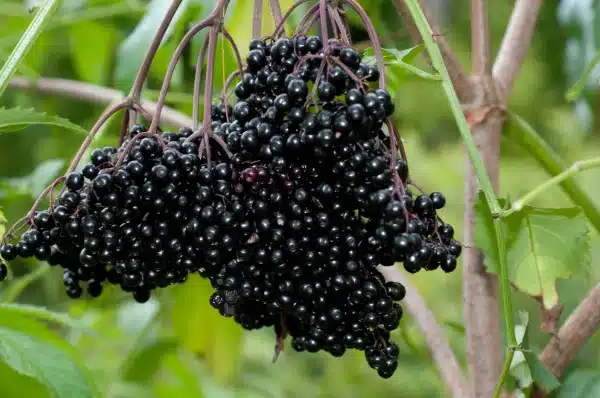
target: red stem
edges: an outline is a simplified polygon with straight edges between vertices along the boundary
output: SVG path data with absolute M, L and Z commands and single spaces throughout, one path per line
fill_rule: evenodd
M 208 129 L 210 129 L 211 123 L 211 112 L 213 88 L 213 84 L 214 68 L 216 53 L 217 36 L 219 27 L 217 26 L 212 26 L 209 31 L 209 43 L 208 56 L 206 80 L 204 95 L 204 116 L 203 114 L 204 121 L 203 125 Z

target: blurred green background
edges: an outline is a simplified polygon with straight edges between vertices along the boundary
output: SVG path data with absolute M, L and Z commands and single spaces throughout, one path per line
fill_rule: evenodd
M 230 320 L 222 318 L 208 306 L 209 286 L 197 279 L 168 289 L 142 306 L 113 289 L 96 299 L 68 300 L 63 292 L 60 269 L 41 270 L 27 283 L 28 275 L 42 266 L 33 260 L 13 263 L 9 281 L 0 284 L 0 295 L 68 314 L 80 320 L 77 327 L 57 327 L 55 323 L 29 325 L 26 315 L 8 321 L 0 310 L 0 325 L 12 322 L 20 329 L 62 335 L 73 349 L 60 345 L 70 357 L 87 369 L 80 375 L 95 385 L 102 397 L 195 397 L 447 397 L 419 330 L 407 314 L 394 338 L 401 348 L 400 368 L 391 380 L 381 380 L 357 352 L 336 360 L 325 354 L 297 354 L 288 346 L 275 365 L 271 361 L 275 339 L 272 330 L 244 333 Z M 528 120 L 569 162 L 599 155 L 600 119 L 598 115 L 600 74 L 593 74 L 580 100 L 568 104 L 563 97 L 595 53 L 600 37 L 600 2 L 545 0 L 536 34 L 510 100 L 510 109 Z M 170 1 L 65 0 L 19 70 L 22 76 L 62 77 L 128 91 L 155 27 Z M 401 82 L 395 93 L 397 104 L 396 123 L 404 138 L 413 177 L 427 191 L 438 190 L 446 194 L 449 204 L 442 215 L 462 236 L 464 155 L 451 114 L 438 83 L 412 79 Z M 0 135 L 0 204 L 10 225 L 22 216 L 47 184 L 62 173 L 84 137 L 58 128 L 35 125 L 20 132 Z M 460 271 L 447 275 L 437 272 L 409 276 L 441 322 L 462 364 L 466 369 Z M 0 106 L 31 108 L 65 118 L 90 129 L 104 107 L 63 97 L 9 89 L 0 100 Z M 504 140 L 501 182 L 503 194 L 516 198 L 548 177 L 520 146 Z M 189 25 L 210 13 L 215 0 L 188 0 L 154 61 L 145 96 L 155 100 L 173 50 Z M 444 34 L 468 70 L 470 59 L 469 9 L 467 0 L 430 0 Z M 414 46 L 389 0 L 362 0 L 386 48 L 404 49 Z M 0 63 L 5 60 L 32 18 L 27 9 L 35 2 L 8 0 L 0 1 Z M 169 105 L 191 115 L 193 68 L 202 35 L 197 37 L 179 65 L 168 98 Z M 0 368 L 0 389 L 2 397 L 51 397 L 36 378 L 20 375 L 3 364 Z M 225 23 L 244 54 L 251 36 L 252 0 L 232 0 Z M 558 284 L 564 305 L 563 320 L 600 275 L 599 267 L 592 265 L 592 272 Z M 573 384 L 584 370 L 592 378 L 600 376 L 600 340 L 595 338 L 570 367 Z M 498 48 L 514 2 L 489 1 L 494 49 Z M 548 337 L 537 330 L 538 308 L 536 301 L 515 293 L 515 308 L 531 311 L 533 344 L 541 348 Z M 215 85 L 219 89 L 236 64 L 229 46 L 218 47 Z M 600 206 L 600 171 L 590 171 L 576 178 Z M 121 119 L 116 117 L 104 127 L 94 147 L 116 143 Z M 550 207 L 571 206 L 558 187 L 537 201 L 536 205 Z M 365 49 L 367 35 L 356 17 L 349 14 L 355 44 Z M 262 31 L 267 34 L 274 28 L 266 3 Z M 597 238 L 593 236 L 593 265 L 600 252 Z M 301 18 L 301 10 L 291 17 L 287 32 Z M 556 395 L 569 396 L 562 387 Z M 282 0 L 284 10 L 293 1 Z M 52 354 L 46 362 L 52 367 Z

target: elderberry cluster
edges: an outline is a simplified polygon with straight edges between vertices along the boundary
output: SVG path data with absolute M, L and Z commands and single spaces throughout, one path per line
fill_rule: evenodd
M 397 155 L 394 138 L 385 125 L 395 106 L 387 90 L 368 87 L 379 79 L 378 68 L 364 64 L 359 53 L 334 39 L 324 45 L 318 36 L 297 36 L 292 40 L 283 38 L 273 42 L 252 40 L 246 70 L 235 88 L 236 102 L 212 105 L 210 132 L 196 133 L 184 128 L 177 133 L 153 134 L 136 125 L 120 148 L 94 149 L 90 163 L 65 178 L 65 190 L 49 209 L 37 212 L 18 243 L 1 246 L 0 253 L 5 260 L 33 257 L 63 267 L 66 293 L 73 298 L 81 297 L 84 285 L 91 297 L 98 297 L 107 282 L 121 287 L 141 303 L 149 299 L 151 290 L 182 282 L 194 271 L 209 279 L 215 291 L 210 298 L 210 305 L 248 330 L 274 326 L 279 341 L 290 335 L 294 350 L 312 352 L 324 351 L 339 357 L 348 349 L 364 350 L 367 362 L 384 378 L 391 377 L 398 365 L 398 346 L 390 340 L 390 333 L 399 326 L 405 289 L 400 283 L 386 282 L 377 268 L 401 262 L 409 273 L 440 268 L 446 272 L 454 271 L 462 247 L 453 237 L 453 229 L 436 215 L 446 202 L 442 193 L 415 194 L 409 189 L 408 164 Z M 0 267 L 0 279 L 7 269 Z

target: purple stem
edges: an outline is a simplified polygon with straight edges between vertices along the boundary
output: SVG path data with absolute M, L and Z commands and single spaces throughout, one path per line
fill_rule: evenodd
M 328 4 L 327 7 L 327 12 L 329 16 L 329 20 L 331 21 L 334 37 L 339 38 L 341 37 L 340 32 L 338 26 L 334 20 L 333 11 L 332 7 Z
M 327 15 L 327 0 L 319 0 L 319 13 L 320 19 L 321 35 L 321 39 L 323 43 L 324 53 L 327 54 L 328 42 L 328 38 Z
M 282 17 L 280 22 L 276 22 L 276 26 L 277 25 L 272 37 L 274 38 L 278 38 L 281 33 L 285 33 L 284 30 L 284 24 L 285 22 L 290 16 L 295 9 L 301 5 L 309 1 L 310 0 L 298 0 L 297 2 L 288 9 L 283 17 Z M 271 8 L 273 8 L 273 4 L 271 2 Z
M 120 134 L 118 144 L 119 142 L 119 146 L 122 144 L 126 136 L 129 129 L 130 129 L 130 125 L 129 121 L 131 117 L 131 113 L 129 111 L 125 111 L 127 112 L 124 112 L 124 116 L 122 122 Z
M 127 100 L 124 100 L 114 105 L 105 110 L 98 120 L 92 128 L 73 159 L 70 165 L 65 174 L 65 176 L 76 169 L 77 166 L 95 136 L 99 130 L 110 117 L 118 111 L 122 109 L 127 107 L 129 104 Z
M 194 82 L 193 93 L 193 128 L 195 131 L 198 127 L 199 121 L 199 107 L 200 87 L 201 81 L 202 67 L 209 42 L 209 36 L 207 35 L 204 40 L 200 51 L 198 56 L 196 65 Z
M 294 35 L 295 36 L 304 32 L 308 30 L 316 20 L 318 18 L 319 8 L 319 4 L 314 4 L 302 18 L 298 25 Z
M 168 66 L 166 73 L 157 103 L 156 112 L 151 125 L 148 131 L 153 131 L 157 128 L 159 117 L 165 102 L 166 97 L 175 68 L 185 48 L 193 37 L 200 31 L 205 28 L 214 24 L 223 16 L 220 15 L 224 10 L 228 3 L 228 0 L 219 0 L 215 8 L 207 18 L 195 25 L 186 33 L 177 47 Z
M 132 98 L 133 102 L 139 102 L 144 82 L 146 78 L 155 55 L 170 24 L 182 1 L 183 0 L 173 0 L 154 37 L 138 71 L 131 90 L 128 96 Z
M 381 44 L 379 40 L 377 32 L 369 18 L 366 12 L 359 4 L 356 0 L 343 0 L 352 8 L 358 13 L 362 21 L 366 28 L 374 50 L 374 55 L 376 59 L 378 68 L 380 72 L 380 79 L 379 84 L 381 89 L 386 89 L 386 85 L 385 68 Z
M 223 25 L 221 32 L 222 34 L 232 47 L 232 49 L 236 58 L 236 61 L 238 65 L 238 70 L 239 70 L 241 74 L 243 74 L 244 66 L 243 68 L 243 63 L 239 50 L 232 37 L 225 27 Z
M 211 123 L 211 112 L 213 88 L 214 72 L 215 66 L 216 48 L 218 31 L 219 27 L 213 25 L 209 31 L 209 40 L 208 57 L 206 78 L 204 96 L 204 111 L 203 118 L 204 120 L 203 125 L 208 129 L 210 129 Z
M 285 18 L 282 16 L 282 12 L 279 0 L 270 0 L 270 5 L 274 20 L 276 26 L 283 26 L 283 24 L 287 16 Z
M 261 35 L 262 15 L 263 4 L 263 0 L 254 0 L 253 18 L 252 31 L 252 35 L 253 39 L 259 39 Z
M 340 15 L 338 9 L 332 6 L 328 6 L 329 10 L 330 18 L 333 21 L 333 25 L 337 28 L 340 33 L 341 38 L 343 42 L 346 46 L 351 46 L 350 37 L 345 25 L 343 19 Z

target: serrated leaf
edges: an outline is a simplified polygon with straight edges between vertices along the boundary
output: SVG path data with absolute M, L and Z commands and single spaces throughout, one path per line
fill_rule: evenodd
M 116 39 L 117 33 L 115 29 L 109 25 L 90 21 L 86 21 L 71 25 L 69 28 L 69 34 L 71 54 L 73 61 L 74 68 L 81 80 L 97 84 L 102 84 L 108 75 L 113 63 L 113 45 Z
M 230 380 L 234 376 L 237 369 L 237 360 L 240 354 L 243 335 L 243 329 L 234 323 L 232 319 L 225 318 L 210 306 L 209 299 L 213 289 L 209 282 L 196 275 L 192 275 L 185 284 L 179 285 L 173 289 L 174 295 L 174 303 L 170 314 L 172 319 L 173 329 L 184 347 L 190 351 L 204 356 L 212 370 L 215 378 L 224 382 Z M 190 307 L 195 310 L 190 312 Z
M 131 33 L 119 47 L 117 56 L 116 73 L 117 87 L 124 90 L 128 89 L 131 85 L 142 61 L 155 34 L 166 13 L 172 2 L 171 0 L 153 0 L 148 4 L 146 13 Z M 161 46 L 170 37 L 173 28 L 186 9 L 188 1 L 184 0 L 175 15 L 161 43 Z
M 143 383 L 153 379 L 160 367 L 165 356 L 176 349 L 178 345 L 175 341 L 169 340 L 162 340 L 156 342 L 153 344 L 135 352 L 133 356 L 129 360 L 124 372 L 123 381 Z
M 44 113 L 38 112 L 33 109 L 11 108 L 0 108 L 0 133 L 7 132 L 13 132 L 22 130 L 32 125 L 50 125 L 59 127 L 79 133 L 87 135 L 88 133 L 84 128 L 63 118 L 56 116 L 49 116 Z
M 93 398 L 93 390 L 89 385 L 84 374 L 68 355 L 56 347 L 43 342 L 32 336 L 18 330 L 11 329 L 0 325 L 0 360 L 18 373 L 35 379 L 45 386 L 53 397 L 60 398 L 64 397 L 77 398 Z
M 578 369 L 568 374 L 558 391 L 557 398 L 588 398 L 600 396 L 600 374 L 597 370 L 585 369 Z
M 551 308 L 559 302 L 556 284 L 557 279 L 568 279 L 577 272 L 589 268 L 590 252 L 588 230 L 585 216 L 579 207 L 556 209 L 544 209 L 527 206 L 520 211 L 505 217 L 507 255 L 510 281 L 521 291 L 535 297 L 541 297 L 545 308 Z M 490 230 L 491 215 L 484 205 L 481 195 L 477 201 L 476 244 L 486 253 L 485 264 L 489 272 L 498 273 L 497 248 L 493 242 L 493 230 Z

